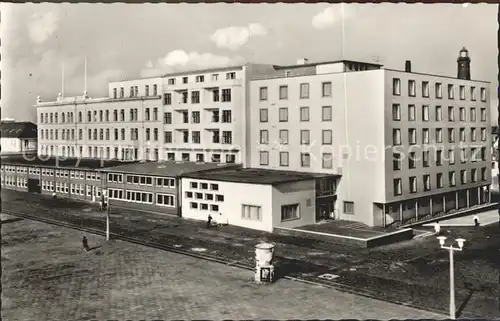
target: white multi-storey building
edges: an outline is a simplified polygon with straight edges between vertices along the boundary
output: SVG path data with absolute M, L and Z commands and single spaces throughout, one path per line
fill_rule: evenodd
M 409 61 L 405 71 L 383 69 L 378 65 L 346 61 L 276 67 L 274 75 L 268 74 L 250 83 L 250 139 L 253 143 L 250 150 L 250 167 L 308 172 L 337 174 L 336 195 L 317 204 L 317 220 L 333 215 L 338 218 L 359 221 L 370 225 L 387 226 L 394 222 L 404 223 L 422 219 L 438 213 L 459 209 L 489 202 L 488 193 L 483 191 L 491 184 L 491 152 L 489 94 L 489 83 L 485 82 L 411 72 Z
M 240 66 L 169 74 L 159 77 L 109 83 L 109 97 L 96 99 L 86 96 L 66 98 L 59 96 L 56 101 L 44 102 L 40 99 L 36 103 L 39 129 L 39 154 L 72 157 L 80 157 L 114 159 L 179 160 L 224 162 L 229 163 L 242 162 L 245 156 L 246 126 L 247 85 L 253 73 L 257 72 L 266 65 L 244 65 Z

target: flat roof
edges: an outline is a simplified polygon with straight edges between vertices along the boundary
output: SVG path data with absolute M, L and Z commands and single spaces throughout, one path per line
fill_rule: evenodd
M 159 162 L 141 162 L 112 167 L 104 169 L 103 171 L 108 172 L 145 175 L 158 176 L 165 176 L 176 177 L 181 176 L 186 173 L 211 170 L 230 167 L 241 167 L 241 164 L 208 163 L 200 162 L 176 161 L 161 161 Z
M 305 63 L 305 64 L 283 65 L 273 65 L 273 67 L 277 70 L 289 69 L 307 67 L 311 67 L 321 65 L 331 64 L 342 63 L 356 63 L 373 66 L 382 67 L 383 65 L 376 63 L 367 62 L 352 60 L 335 60 L 333 61 L 311 62 Z
M 268 169 L 246 168 L 237 168 L 235 169 L 222 169 L 203 172 L 199 172 L 184 174 L 183 177 L 188 178 L 192 178 L 208 180 L 254 184 L 275 185 L 299 181 L 308 180 L 324 177 L 329 177 L 334 176 L 339 177 L 340 175 L 325 174 L 317 173 L 310 173 L 290 171 L 272 170 Z
M 416 72 L 412 71 L 410 72 L 403 70 L 393 69 L 387 68 L 383 68 L 383 70 L 387 70 L 388 71 L 404 73 L 420 75 L 438 77 L 442 78 L 453 79 L 459 81 L 468 81 L 473 82 L 488 83 L 492 83 L 489 81 L 478 80 L 468 79 L 470 80 L 465 79 L 461 79 L 457 77 L 448 76 L 444 75 L 435 74 Z
M 125 163 L 131 163 L 130 161 L 126 162 L 122 161 L 110 160 L 88 159 L 84 158 L 60 158 L 52 157 L 47 159 L 44 157 L 37 156 L 27 157 L 21 156 L 15 155 L 17 156 L 2 156 L 0 160 L 2 165 L 6 164 L 9 165 L 32 166 L 39 167 L 68 168 L 99 169 L 121 165 Z

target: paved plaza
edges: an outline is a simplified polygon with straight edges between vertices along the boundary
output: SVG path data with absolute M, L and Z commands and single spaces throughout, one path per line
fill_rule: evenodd
M 483 226 L 486 226 L 498 223 L 499 219 L 498 209 L 494 209 L 496 210 L 491 210 L 475 214 L 468 215 L 449 219 L 439 220 L 439 224 L 444 227 L 449 226 L 474 226 L 474 218 L 477 214 L 480 224 Z M 433 226 L 435 223 L 428 223 L 423 226 Z
M 119 241 L 106 242 L 102 237 L 87 235 L 92 251 L 84 253 L 81 249 L 82 232 L 25 220 L 17 220 L 2 214 L 2 284 L 2 320 L 28 320 L 139 319 L 284 319 L 343 318 L 374 319 L 433 318 L 440 319 L 444 316 L 341 292 L 331 289 L 283 279 L 271 285 L 257 285 L 252 282 L 252 272 L 146 247 Z

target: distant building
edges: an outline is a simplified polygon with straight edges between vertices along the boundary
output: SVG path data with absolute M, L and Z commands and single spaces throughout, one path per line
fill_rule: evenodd
M 36 153 L 37 149 L 37 125 L 30 122 L 16 122 L 10 119 L 2 120 L 0 123 L 0 137 L 1 155 L 9 154 Z

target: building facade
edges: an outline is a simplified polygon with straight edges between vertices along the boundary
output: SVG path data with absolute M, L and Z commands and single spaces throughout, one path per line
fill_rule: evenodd
M 206 172 L 196 172 L 183 175 L 182 180 L 182 217 L 206 221 L 209 215 L 217 222 L 241 227 L 270 232 L 276 227 L 284 227 L 291 228 L 313 224 L 317 222 L 318 205 L 327 192 L 330 196 L 334 191 L 319 190 L 320 182 L 333 180 L 329 175 L 313 175 L 306 173 L 253 169 L 247 168 L 243 169 L 223 169 Z
M 160 77 L 114 82 L 109 84 L 109 97 L 95 99 L 86 96 L 66 98 L 59 96 L 56 102 L 44 102 L 40 99 L 36 103 L 39 129 L 39 155 L 130 160 L 176 160 L 224 163 L 241 163 L 245 158 L 246 126 L 247 86 L 253 74 L 266 69 L 266 65 L 249 65 L 169 74 Z
M 335 174 L 340 176 L 337 186 L 337 202 L 333 205 L 336 218 L 359 221 L 370 225 L 383 226 L 423 219 L 431 215 L 489 202 L 487 189 L 491 181 L 491 151 L 489 95 L 489 83 L 484 82 L 415 73 L 410 70 L 402 71 L 383 69 L 376 65 L 344 61 L 331 63 L 291 66 L 286 70 L 276 70 L 276 74 L 251 81 L 251 135 L 250 167 Z
M 1 153 L 2 155 L 9 154 L 29 154 L 36 153 L 37 149 L 37 124 L 29 122 L 2 121 L 0 124 L 0 139 Z

